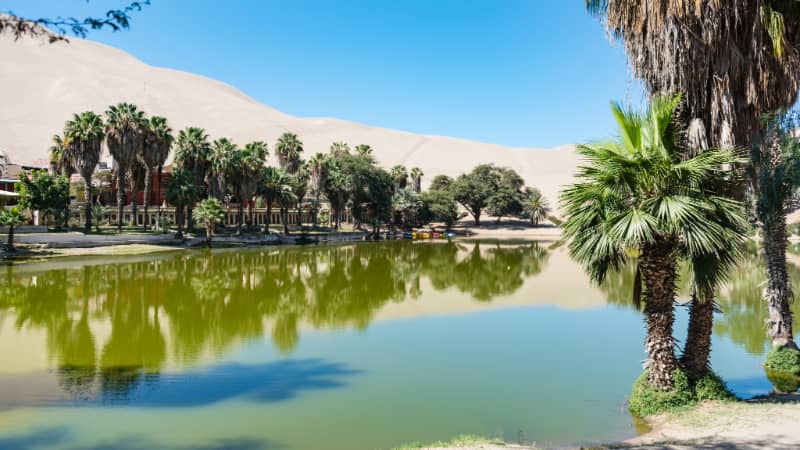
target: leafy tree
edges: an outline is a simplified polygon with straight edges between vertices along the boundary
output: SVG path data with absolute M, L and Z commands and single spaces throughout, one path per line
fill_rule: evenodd
M 332 221 L 334 228 L 338 230 L 340 226 L 342 214 L 351 195 L 352 191 L 353 179 L 343 170 L 338 158 L 328 158 L 326 182 L 324 188 L 325 196 L 332 209 Z
M 25 37 L 44 37 L 51 43 L 59 41 L 69 41 L 66 37 L 68 33 L 81 38 L 85 38 L 91 30 L 98 30 L 107 28 L 113 31 L 127 30 L 130 25 L 131 18 L 130 14 L 135 11 L 140 11 L 144 5 L 150 5 L 150 0 L 137 0 L 122 8 L 108 10 L 103 17 L 87 17 L 83 18 L 67 17 L 45 18 L 24 18 L 11 13 L 0 15 L 0 33 L 9 32 L 15 40 Z
M 392 200 L 392 208 L 399 213 L 401 218 L 401 225 L 404 230 L 409 228 L 417 224 L 418 216 L 423 207 L 423 202 L 421 199 L 419 194 L 410 189 L 402 188 L 394 193 Z
M 413 167 L 410 172 L 410 175 L 412 183 L 412 188 L 417 194 L 421 193 L 422 178 L 424 174 L 422 170 L 417 167 Z
M 43 170 L 34 170 L 27 176 L 20 177 L 20 182 L 17 186 L 20 208 L 32 211 L 37 210 L 43 213 L 47 217 L 51 215 L 55 217 L 57 225 L 61 223 L 59 219 L 67 214 L 70 199 L 69 192 L 69 182 L 67 178 L 60 175 L 52 175 Z
M 107 147 L 117 166 L 117 229 L 120 233 L 122 229 L 123 205 L 125 200 L 125 177 L 129 170 L 137 161 L 137 157 L 141 154 L 145 139 L 146 121 L 144 114 L 134 105 L 127 103 L 120 103 L 109 107 L 105 114 L 106 118 L 105 129 Z M 131 193 L 133 203 L 135 203 L 135 193 Z
M 449 190 L 454 185 L 454 181 L 451 177 L 444 175 L 438 175 L 433 178 L 429 187 L 429 190 L 433 191 L 438 190 Z
M 204 184 L 208 172 L 210 168 L 211 146 L 209 142 L 209 138 L 204 129 L 195 127 L 189 127 L 179 132 L 177 142 L 177 148 L 175 158 L 175 162 L 178 167 L 189 171 L 194 178 L 195 186 L 202 197 L 206 189 Z M 187 206 L 187 215 L 189 231 L 193 232 L 193 224 L 192 203 Z
M 327 180 L 327 156 L 321 153 L 317 153 L 308 161 L 309 179 L 309 188 L 311 192 L 312 226 L 316 229 L 317 225 L 317 216 L 319 209 L 321 197 L 324 192 L 324 187 Z
M 238 147 L 227 138 L 222 138 L 215 140 L 211 145 L 211 149 L 209 157 L 209 170 L 206 176 L 206 183 L 209 188 L 209 196 L 224 202 L 228 189 L 229 181 L 234 180 L 241 175 L 241 165 L 239 159 L 240 156 Z
M 396 165 L 391 168 L 390 173 L 393 180 L 395 193 L 402 189 L 406 188 L 409 176 L 408 171 L 405 166 L 401 165 Z
M 454 197 L 473 217 L 476 225 L 480 225 L 480 218 L 484 209 L 488 206 L 490 198 L 495 192 L 500 180 L 494 166 L 487 164 L 483 164 L 475 167 L 470 173 L 461 175 L 453 182 L 452 187 Z
M 279 168 L 271 167 L 264 167 L 261 173 L 261 193 L 265 200 L 267 210 L 266 214 L 265 233 L 269 234 L 269 229 L 271 224 L 272 214 L 272 208 L 274 203 L 278 202 L 281 209 L 280 200 L 288 201 L 288 196 L 287 191 L 291 192 L 290 178 L 286 172 Z
M 176 238 L 182 238 L 185 219 L 184 213 L 187 208 L 198 200 L 201 195 L 194 176 L 188 169 L 177 169 L 173 171 L 166 184 L 166 190 L 165 194 L 167 202 L 175 207 L 176 211 L 175 213 L 177 229 Z
M 293 176 L 292 189 L 295 199 L 295 206 L 298 211 L 299 212 L 308 192 L 310 176 L 308 164 L 301 160 L 297 169 Z M 302 215 L 298 214 L 298 220 L 302 220 Z M 302 225 L 302 221 L 298 224 Z
M 290 174 L 296 173 L 300 166 L 303 149 L 303 143 L 299 140 L 297 134 L 286 132 L 280 136 L 276 144 L 275 150 L 281 169 Z
M 61 135 L 56 134 L 52 136 L 52 144 L 49 150 L 49 165 L 51 173 L 58 174 L 68 177 L 74 172 L 63 138 Z
M 535 188 L 526 188 L 525 191 L 523 203 L 523 214 L 525 218 L 529 219 L 533 225 L 537 225 L 543 221 L 546 220 L 550 212 L 550 208 L 547 201 L 539 190 Z
M 72 167 L 77 169 L 84 181 L 85 195 L 85 232 L 91 231 L 92 221 L 92 203 L 91 185 L 92 177 L 100 158 L 102 142 L 105 136 L 104 131 L 104 125 L 101 117 L 93 112 L 87 111 L 82 113 L 74 115 L 72 120 L 66 122 L 64 132 L 66 153 Z
M 263 171 L 268 153 L 268 148 L 266 143 L 261 141 L 254 141 L 246 145 L 239 154 L 239 161 L 240 171 L 238 175 L 237 192 L 239 199 L 239 218 L 237 232 L 241 232 L 242 216 L 242 205 L 246 203 L 248 206 L 248 225 L 252 227 L 254 223 L 253 208 L 252 199 L 256 195 L 263 180 Z M 272 205 L 268 204 L 268 208 Z
M 144 145 L 142 151 L 139 155 L 139 162 L 143 165 L 146 171 L 144 183 L 144 200 L 145 230 L 149 227 L 148 213 L 152 188 L 152 175 L 154 170 L 156 170 L 158 184 L 161 190 L 162 184 L 162 177 L 163 167 L 167 160 L 174 140 L 172 130 L 169 126 L 166 118 L 159 116 L 153 116 L 145 123 L 145 134 Z M 156 221 L 157 225 L 161 223 L 161 209 L 160 211 L 161 200 L 160 196 L 156 200 L 158 207 L 157 217 Z
M 746 223 L 741 204 L 720 195 L 736 181 L 726 177 L 725 165 L 740 162 L 730 150 L 709 150 L 682 161 L 682 150 L 676 145 L 673 119 L 680 97 L 657 97 L 644 115 L 626 111 L 617 105 L 612 106 L 621 137 L 616 141 L 580 146 L 579 151 L 588 163 L 578 171 L 577 182 L 561 194 L 567 218 L 563 226 L 571 255 L 588 270 L 593 280 L 601 283 L 608 272 L 620 268 L 630 257 L 632 249 L 639 254 L 634 299 L 644 292 L 647 330 L 647 384 L 654 388 L 669 392 L 673 388 L 674 374 L 679 367 L 674 348 L 673 332 L 676 267 L 681 256 L 691 259 L 722 252 L 733 253 L 743 239 L 743 228 Z
M 422 194 L 421 198 L 423 205 L 421 216 L 422 222 L 443 222 L 448 230 L 457 222 L 460 216 L 457 203 L 454 198 L 452 193 L 447 190 L 439 189 L 437 190 L 430 190 Z
M 10 209 L 4 209 L 0 210 L 0 226 L 3 226 L 7 228 L 7 242 L 5 247 L 7 252 L 15 252 L 14 239 L 15 228 L 24 223 L 25 220 L 18 206 Z
M 215 198 L 207 198 L 199 203 L 196 212 L 197 219 L 205 224 L 206 236 L 206 246 L 211 247 L 214 232 L 217 224 L 223 222 L 225 211 L 221 201 Z
M 489 198 L 487 204 L 488 210 L 491 215 L 496 217 L 496 222 L 500 223 L 502 216 L 518 216 L 522 214 L 524 207 L 524 201 L 523 194 L 518 190 L 514 189 L 507 185 L 501 184 L 493 194 Z
M 393 187 L 392 178 L 389 172 L 374 165 L 370 171 L 368 177 L 366 198 L 368 198 L 364 206 L 367 212 L 372 219 L 373 231 L 373 236 L 378 237 L 380 232 L 380 223 L 388 222 L 392 219 Z

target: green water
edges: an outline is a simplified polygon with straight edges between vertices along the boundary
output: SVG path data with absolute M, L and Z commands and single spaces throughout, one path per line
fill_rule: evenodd
M 292 448 L 359 449 L 385 448 L 416 441 L 429 442 L 468 433 L 547 445 L 618 440 L 636 435 L 636 428 L 623 403 L 644 359 L 642 317 L 629 303 L 633 271 L 616 273 L 604 287 L 594 287 L 560 247 L 534 242 L 391 242 L 333 246 L 178 252 L 146 257 L 82 258 L 0 267 L 0 449 Z M 712 360 L 715 368 L 741 397 L 766 393 L 771 389 L 760 366 L 766 346 L 763 323 L 767 313 L 760 299 L 763 270 L 754 256 L 745 258 L 719 302 L 726 313 L 716 320 Z M 679 307 L 678 336 L 685 332 L 686 313 Z

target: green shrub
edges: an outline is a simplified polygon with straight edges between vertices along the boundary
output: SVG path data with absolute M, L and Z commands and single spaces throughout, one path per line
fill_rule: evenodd
M 725 382 L 713 372 L 709 372 L 709 373 L 697 380 L 694 387 L 696 400 L 699 402 L 714 400 L 719 401 L 730 401 L 738 399 L 728 388 Z
M 647 369 L 635 382 L 629 400 L 629 410 L 633 415 L 641 417 L 667 412 L 671 412 L 693 406 L 696 402 L 695 394 L 684 371 L 676 369 L 673 373 L 674 386 L 672 390 L 666 391 L 650 386 L 647 379 L 648 375 Z
M 764 367 L 769 370 L 777 372 L 782 372 L 795 375 L 796 376 L 800 376 L 800 351 L 787 347 L 780 347 L 778 348 L 774 348 L 768 352 L 764 363 Z

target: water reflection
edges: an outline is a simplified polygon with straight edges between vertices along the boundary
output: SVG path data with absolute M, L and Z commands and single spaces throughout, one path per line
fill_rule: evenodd
M 254 251 L 195 252 L 133 263 L 95 265 L 30 273 L 7 266 L 0 287 L 0 322 L 9 317 L 17 330 L 44 330 L 48 354 L 56 371 L 60 389 L 73 400 L 146 403 L 147 393 L 161 390 L 152 389 L 168 361 L 189 365 L 204 354 L 223 352 L 244 339 L 271 334 L 273 343 L 281 352 L 288 353 L 297 345 L 303 323 L 315 328 L 346 327 L 366 328 L 384 304 L 418 298 L 422 293 L 423 278 L 435 290 L 455 289 L 481 302 L 512 293 L 521 287 L 525 279 L 542 272 L 549 252 L 538 244 L 464 243 L 422 243 L 392 242 L 379 245 L 330 246 Z M 186 398 L 200 398 L 216 384 L 224 384 L 211 373 L 193 380 L 193 392 Z M 261 375 L 260 382 L 270 381 L 267 373 L 258 367 L 239 371 Z M 227 396 L 256 390 L 240 379 L 238 392 L 225 392 Z M 297 370 L 289 374 L 276 371 L 287 379 L 322 381 L 300 376 Z M 172 379 L 172 390 L 181 391 L 180 379 Z M 339 376 L 348 370 L 323 366 Z

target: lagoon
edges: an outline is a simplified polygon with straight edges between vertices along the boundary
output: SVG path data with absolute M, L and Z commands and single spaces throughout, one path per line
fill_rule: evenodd
M 0 449 L 181 448 L 377 449 L 472 434 L 546 446 L 625 439 L 637 435 L 636 421 L 628 413 L 624 401 L 645 360 L 643 317 L 630 303 L 633 270 L 617 272 L 601 287 L 593 286 L 563 248 L 550 242 L 503 241 L 397 242 L 346 245 L 181 251 L 146 256 L 64 258 L 0 267 Z M 712 365 L 738 395 L 746 398 L 772 390 L 760 365 L 767 346 L 763 324 L 767 311 L 760 298 L 764 273 L 755 255 L 746 257 L 721 296 L 713 340 Z M 677 337 L 685 334 L 686 310 L 678 307 Z M 790 266 L 792 279 L 800 280 L 797 268 Z

